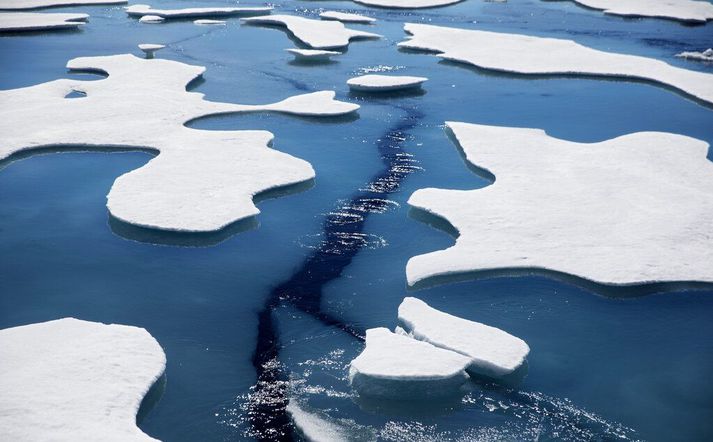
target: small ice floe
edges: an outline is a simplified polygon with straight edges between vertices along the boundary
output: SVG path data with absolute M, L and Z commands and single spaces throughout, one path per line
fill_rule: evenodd
M 709 62 L 713 62 L 713 47 L 708 49 L 701 52 L 691 51 L 682 52 L 676 55 L 676 57 L 699 61 Z
M 691 23 L 703 23 L 709 20 L 713 19 L 713 5 L 708 1 L 692 0 L 579 0 L 573 0 L 577 3 L 588 8 L 600 10 L 607 14 L 629 17 L 634 17 L 657 18 L 668 19 Z
M 405 76 L 385 75 L 369 74 L 349 79 L 347 83 L 351 90 L 365 92 L 389 92 L 420 88 L 424 82 L 429 79 L 423 77 Z
M 357 14 L 340 12 L 336 11 L 324 11 L 319 15 L 322 19 L 327 20 L 334 20 L 343 22 L 348 23 L 357 23 L 368 24 L 372 23 L 376 21 L 376 19 L 369 17 Z
M 342 55 L 342 52 L 324 50 L 320 50 L 300 49 L 291 48 L 285 50 L 295 56 L 295 60 L 299 61 L 303 61 L 322 62 L 329 61 L 332 56 Z
M 154 56 L 155 52 L 161 49 L 165 48 L 165 45 L 159 44 L 139 44 L 138 46 L 140 50 L 144 52 L 146 56 L 147 59 L 151 59 L 155 57 Z
M 6 13 L 0 12 L 0 32 L 48 31 L 55 30 L 75 29 L 85 24 L 89 16 L 81 13 L 45 13 L 23 12 L 10 12 Z
M 356 3 L 377 7 L 396 9 L 417 9 L 441 7 L 461 2 L 462 0 L 352 0 Z
M 346 430 L 336 423 L 326 419 L 315 413 L 309 412 L 304 409 L 292 398 L 288 403 L 286 410 L 291 419 L 294 426 L 303 438 L 310 442 L 347 442 L 351 440 Z
M 148 15 L 153 15 L 162 17 L 168 19 L 195 18 L 216 17 L 235 16 L 258 15 L 268 14 L 272 11 L 273 7 L 211 7 L 195 8 L 173 9 L 153 9 L 150 5 L 142 4 L 136 4 L 125 8 L 128 15 L 133 17 Z
M 155 15 L 143 15 L 139 20 L 139 22 L 144 23 L 155 24 L 164 22 L 165 19 L 163 17 Z
M 313 20 L 298 16 L 284 15 L 273 15 L 269 16 L 253 17 L 243 19 L 244 22 L 254 24 L 283 25 L 299 40 L 313 49 L 336 49 L 348 46 L 351 39 L 375 38 L 381 38 L 380 35 L 362 31 L 353 30 L 345 27 L 343 23 L 336 21 Z
M 467 381 L 468 377 L 465 371 L 471 361 L 468 357 L 452 351 L 438 348 L 428 343 L 413 339 L 407 336 L 393 333 L 385 328 L 374 328 L 366 331 L 366 346 L 362 353 L 351 362 L 349 373 L 350 384 L 362 396 L 393 399 L 409 399 L 435 397 L 446 397 L 458 394 L 462 385 Z
M 603 284 L 622 285 L 676 281 L 713 281 L 713 166 L 707 159 L 709 143 L 682 135 L 659 132 L 639 132 L 596 143 L 578 143 L 555 138 L 538 129 L 502 127 L 453 122 L 447 123 L 468 162 L 496 179 L 490 186 L 474 190 L 420 189 L 407 200 L 412 207 L 448 222 L 460 234 L 451 248 L 410 258 L 406 270 L 408 282 L 411 286 L 427 279 L 442 281 L 480 271 L 500 269 L 543 270 L 573 275 Z
M 418 299 L 411 297 L 406 297 L 398 308 L 398 319 L 400 327 L 413 338 L 427 342 L 437 347 L 457 352 L 469 358 L 470 363 L 467 369 L 468 373 L 497 378 L 509 375 L 522 366 L 529 352 L 529 347 L 524 341 L 497 328 L 451 315 L 435 309 Z
M 208 19 L 197 19 L 192 22 L 196 25 L 225 25 L 226 21 L 222 20 Z
M 590 48 L 569 40 L 435 26 L 431 25 L 407 23 L 404 30 L 412 36 L 397 46 L 405 48 L 435 52 L 443 59 L 461 62 L 485 69 L 522 74 L 549 75 L 557 74 L 599 76 L 644 79 L 670 86 L 705 102 L 713 103 L 713 74 L 693 71 L 675 67 L 659 60 L 638 56 L 611 53 Z
M 125 4 L 129 1 L 127 0 L 0 0 L 0 10 L 27 10 L 53 7 L 70 6 L 106 5 Z
M 136 426 L 136 415 L 145 395 L 164 373 L 166 362 L 165 354 L 157 342 L 145 329 L 131 326 L 99 323 L 67 318 L 0 330 L 0 439 L 9 441 L 68 440 L 90 440 L 149 441 L 155 441 Z

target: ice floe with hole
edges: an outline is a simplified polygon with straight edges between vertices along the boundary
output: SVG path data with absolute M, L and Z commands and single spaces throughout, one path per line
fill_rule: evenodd
M 410 399 L 434 397 L 445 397 L 458 394 L 462 385 L 467 381 L 468 377 L 465 371 L 471 362 L 469 358 L 453 351 L 438 348 L 428 343 L 413 339 L 407 336 L 393 333 L 385 328 L 374 328 L 366 331 L 366 346 L 362 353 L 350 363 L 349 381 L 353 388 L 361 395 L 369 397 L 396 399 Z
M 670 86 L 708 103 L 713 103 L 713 75 L 675 67 L 659 60 L 638 56 L 610 53 L 590 48 L 569 40 L 443 27 L 430 25 L 407 23 L 404 30 L 412 35 L 408 40 L 399 43 L 399 47 L 438 52 L 438 56 L 444 59 L 462 62 L 486 69 L 521 74 L 541 74 L 590 75 L 648 80 Z
M 253 203 L 254 196 L 265 191 L 308 181 L 315 176 L 310 164 L 269 147 L 273 134 L 262 130 L 220 131 L 191 129 L 184 125 L 188 121 L 210 115 L 245 112 L 268 111 L 316 117 L 342 115 L 355 111 L 360 106 L 334 100 L 334 91 L 323 91 L 294 96 L 276 103 L 261 105 L 247 105 L 204 101 L 203 94 L 185 91 L 186 85 L 202 75 L 206 68 L 163 59 L 145 59 L 125 54 L 111 56 L 78 58 L 68 61 L 68 69 L 106 72 L 108 78 L 91 81 L 62 79 L 23 88 L 0 91 L 0 132 L 4 141 L 0 146 L 0 161 L 15 153 L 40 148 L 61 149 L 66 146 L 81 147 L 90 150 L 95 148 L 150 149 L 161 153 L 145 165 L 116 179 L 107 197 L 107 208 L 117 220 L 143 227 L 175 231 L 207 232 L 219 230 L 234 222 L 260 213 Z M 72 91 L 83 92 L 88 96 L 80 100 L 63 98 Z
M 572 0 L 581 5 L 592 9 L 601 10 L 606 14 L 628 17 L 661 18 L 696 23 L 702 23 L 707 21 L 713 19 L 713 5 L 709 1 L 691 0 Z
M 543 269 L 575 275 L 599 283 L 619 285 L 674 281 L 696 281 L 713 282 L 713 174 L 713 163 L 706 158 L 709 148 L 706 142 L 681 135 L 657 132 L 639 132 L 596 143 L 578 143 L 555 138 L 538 129 L 500 127 L 454 122 L 448 123 L 468 162 L 496 177 L 492 185 L 475 190 L 420 189 L 408 199 L 410 205 L 448 221 L 459 234 L 453 247 L 411 258 L 406 266 L 409 286 L 433 277 L 448 277 L 495 269 Z
M 446 6 L 461 2 L 462 0 L 352 0 L 356 3 L 376 7 L 395 9 L 415 9 L 432 8 Z
M 157 44 L 143 43 L 145 44 L 140 44 L 138 45 L 139 49 L 145 53 L 146 54 L 146 58 L 153 58 L 156 51 L 165 48 L 165 45 L 161 44 Z
M 27 10 L 53 7 L 70 6 L 106 5 L 126 4 L 129 0 L 0 0 L 0 10 Z
M 404 90 L 418 88 L 428 79 L 424 77 L 388 75 L 369 74 L 352 78 L 347 81 L 347 85 L 354 91 L 373 92 L 387 92 Z
M 295 56 L 295 60 L 302 61 L 328 61 L 333 56 L 342 55 L 342 52 L 324 50 L 320 50 L 300 49 L 291 48 L 285 50 Z
M 418 299 L 411 297 L 406 297 L 399 306 L 398 313 L 399 326 L 411 337 L 427 342 L 437 347 L 453 351 L 468 357 L 470 361 L 467 371 L 471 374 L 483 375 L 495 378 L 506 376 L 520 368 L 524 363 L 529 352 L 529 347 L 523 340 L 497 328 L 451 315 L 435 309 Z
M 222 20 L 206 19 L 197 19 L 192 22 L 196 25 L 225 25 L 226 21 Z
M 194 8 L 172 9 L 153 9 L 150 5 L 142 4 L 136 4 L 125 8 L 129 16 L 139 17 L 147 15 L 153 15 L 162 17 L 166 19 L 185 18 L 194 18 L 217 17 L 234 16 L 257 15 L 268 14 L 272 11 L 273 7 L 208 7 Z
M 241 19 L 245 22 L 252 24 L 283 25 L 301 42 L 314 49 L 335 49 L 347 46 L 352 39 L 376 38 L 381 38 L 380 35 L 362 31 L 353 30 L 345 27 L 343 23 L 336 21 L 328 21 L 308 19 L 300 16 L 282 15 L 268 15 L 270 16 L 253 17 Z
M 163 17 L 155 15 L 143 15 L 139 20 L 139 22 L 143 23 L 147 23 L 151 24 L 160 23 L 164 22 L 165 20 Z
M 713 62 L 713 48 L 709 48 L 701 52 L 695 51 L 685 51 L 675 55 L 676 57 L 699 61 L 709 62 Z
M 319 14 L 320 18 L 327 20 L 333 20 L 350 23 L 360 23 L 367 24 L 372 23 L 377 20 L 373 18 L 357 14 L 340 12 L 336 11 L 325 11 Z
M 0 32 L 14 32 L 43 31 L 75 29 L 85 24 L 89 16 L 82 13 L 46 13 L 24 12 L 10 12 L 6 13 L 0 12 Z
M 0 330 L 0 435 L 0 439 L 9 441 L 36 440 L 96 440 L 98 436 L 107 441 L 155 441 L 137 427 L 136 416 L 144 396 L 164 372 L 166 364 L 165 354 L 159 344 L 145 329 L 131 326 L 83 321 L 71 318 L 61 319 Z

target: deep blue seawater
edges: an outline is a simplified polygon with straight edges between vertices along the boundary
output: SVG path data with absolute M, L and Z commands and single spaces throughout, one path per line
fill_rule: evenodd
M 144 326 L 162 345 L 168 358 L 165 392 L 139 424 L 149 435 L 164 440 L 248 440 L 266 436 L 249 417 L 258 373 L 253 364 L 261 312 L 268 311 L 282 373 L 292 379 L 287 394 L 360 437 L 410 441 L 455 440 L 710 440 L 713 434 L 713 291 L 680 289 L 642 296 L 635 288 L 613 296 L 574 280 L 565 282 L 546 275 L 483 278 L 407 292 L 404 267 L 409 257 L 451 246 L 453 237 L 409 216 L 406 199 L 422 187 L 473 189 L 489 184 L 470 171 L 443 130 L 444 120 L 545 129 L 552 136 L 587 143 L 639 131 L 664 131 L 692 136 L 713 144 L 713 109 L 655 85 L 610 80 L 508 76 L 479 71 L 425 54 L 399 52 L 394 45 L 405 37 L 401 23 L 414 22 L 566 38 L 603 50 L 654 57 L 684 68 L 713 72 L 713 66 L 674 58 L 676 52 L 709 48 L 713 42 L 713 24 L 688 27 L 672 21 L 610 17 L 566 2 L 516 0 L 500 3 L 470 0 L 444 8 L 411 12 L 366 8 L 347 1 L 287 1 L 275 3 L 277 11 L 315 17 L 321 8 L 360 12 L 380 19 L 375 25 L 349 25 L 385 35 L 385 39 L 352 42 L 347 53 L 323 65 L 296 65 L 283 49 L 295 46 L 285 32 L 275 28 L 243 26 L 234 18 L 224 27 L 197 27 L 187 20 L 148 26 L 126 16 L 121 7 L 58 8 L 91 14 L 90 23 L 78 32 L 0 36 L 0 89 L 10 89 L 70 76 L 64 66 L 71 57 L 138 52 L 137 43 L 167 43 L 157 56 L 208 67 L 204 81 L 194 88 L 213 101 L 266 103 L 309 91 L 333 89 L 340 99 L 360 103 L 359 118 L 324 121 L 265 114 L 214 117 L 192 123 L 202 129 L 267 129 L 275 134 L 274 148 L 311 162 L 317 175 L 314 187 L 301 193 L 260 202 L 259 226 L 203 248 L 157 245 L 113 232 L 104 199 L 116 177 L 144 164 L 150 157 L 145 152 L 40 154 L 0 165 L 0 328 L 72 316 L 87 320 Z M 445 311 L 496 326 L 525 339 L 531 347 L 527 376 L 511 389 L 474 381 L 467 396 L 456 404 L 373 404 L 354 399 L 345 380 L 346 366 L 364 344 L 345 330 L 396 325 L 396 308 L 405 295 L 414 295 Z M 300 273 L 306 268 L 325 270 L 314 258 L 342 227 L 334 219 L 388 169 L 389 151 L 412 166 L 385 195 L 390 199 L 364 218 L 362 229 L 330 253 L 348 257 L 331 277 L 316 282 Z M 381 70 L 430 77 L 423 94 L 379 98 L 350 95 L 344 81 L 357 74 Z M 309 282 L 318 305 L 302 302 L 270 303 L 278 286 L 301 275 L 290 288 Z M 221 1 L 151 1 L 156 8 L 219 5 Z

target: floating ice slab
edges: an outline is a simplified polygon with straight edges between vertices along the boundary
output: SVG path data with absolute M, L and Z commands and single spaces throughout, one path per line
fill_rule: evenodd
M 320 50 L 298 49 L 291 48 L 286 50 L 294 55 L 296 60 L 305 61 L 328 61 L 332 56 L 341 55 L 341 52 L 334 51 Z
M 333 11 L 327 11 L 320 13 L 320 18 L 327 20 L 334 20 L 343 22 L 354 23 L 366 23 L 364 24 L 372 23 L 376 21 L 376 19 L 369 17 L 361 15 L 356 14 Z
M 457 317 L 434 309 L 421 300 L 411 297 L 406 297 L 398 308 L 398 317 L 400 326 L 412 337 L 429 343 L 437 347 L 453 351 L 462 354 L 470 359 L 470 363 L 467 369 L 468 373 L 497 377 L 505 376 L 513 372 L 522 366 L 529 352 L 529 347 L 524 341 L 502 330 L 476 322 Z
M 130 326 L 83 321 L 71 318 L 57 320 L 0 330 L 0 440 L 13 441 L 74 440 L 139 441 L 155 441 L 136 426 L 136 415 L 143 398 L 165 370 L 166 359 L 163 350 L 153 337 L 144 329 Z
M 352 90 L 359 91 L 376 92 L 380 91 L 384 92 L 410 89 L 420 87 L 428 79 L 424 77 L 385 75 L 369 74 L 349 79 L 347 83 Z
M 161 23 L 165 20 L 164 18 L 156 15 L 144 15 L 138 20 L 142 23 L 151 23 L 149 24 Z
M 535 268 L 563 272 L 601 283 L 618 285 L 666 281 L 713 281 L 713 165 L 706 157 L 709 144 L 686 136 L 656 132 L 640 132 L 597 143 L 577 143 L 551 137 L 541 130 L 447 122 L 469 162 L 495 175 L 494 184 L 479 190 L 422 189 L 415 192 L 408 201 L 410 205 L 446 219 L 460 234 L 452 248 L 411 258 L 407 265 L 407 278 L 410 285 L 431 277 L 452 275 L 490 269 Z
M 350 439 L 346 431 L 338 425 L 325 419 L 318 415 L 305 410 L 294 400 L 290 400 L 286 408 L 286 410 L 292 421 L 295 427 L 304 439 L 310 442 L 348 442 Z
M 71 6 L 104 5 L 126 4 L 128 0 L 0 0 L 0 10 L 24 10 L 45 8 L 52 7 Z
M 267 147 L 274 136 L 268 131 L 220 131 L 191 129 L 184 125 L 187 121 L 210 115 L 241 112 L 270 111 L 299 115 L 324 116 L 342 115 L 355 111 L 360 106 L 333 100 L 334 92 L 324 91 L 290 97 L 277 103 L 262 105 L 244 105 L 205 101 L 202 94 L 185 91 L 186 85 L 204 72 L 205 68 L 162 59 L 144 59 L 127 54 L 111 56 L 72 59 L 67 66 L 71 69 L 103 71 L 109 74 L 107 79 L 88 81 L 62 79 L 25 88 L 0 91 L 0 131 L 3 141 L 0 145 L 0 160 L 20 151 L 45 147 L 84 146 L 88 150 L 104 147 L 153 149 L 161 153 L 144 166 L 118 178 L 109 192 L 107 206 L 112 215 L 125 222 L 145 227 L 177 231 L 216 231 L 233 222 L 260 213 L 252 201 L 253 196 L 267 190 L 307 181 L 314 177 L 314 171 L 308 163 Z M 70 100 L 63 97 L 73 90 L 85 93 L 87 98 Z
M 204 19 L 197 19 L 199 20 L 194 20 L 193 23 L 197 25 L 225 25 L 226 21 L 222 20 Z
M 126 8 L 127 14 L 131 16 L 138 16 L 153 15 L 165 18 L 190 18 L 213 17 L 235 16 L 256 15 L 268 14 L 272 11 L 273 7 L 213 7 L 195 8 L 173 9 L 168 10 L 160 9 L 153 9 L 150 5 L 140 4 L 132 5 Z
M 649 80 L 670 86 L 708 103 L 713 103 L 713 74 L 691 71 L 675 67 L 661 61 L 644 57 L 604 52 L 586 47 L 570 40 L 547 38 L 417 24 L 405 24 L 405 30 L 413 36 L 409 40 L 399 43 L 399 47 L 439 52 L 438 56 L 445 59 L 462 62 L 486 69 L 523 74 L 542 74 L 591 75 Z
M 272 15 L 270 16 L 253 17 L 243 19 L 244 22 L 254 24 L 262 24 L 283 25 L 300 41 L 314 49 L 332 49 L 341 48 L 347 46 L 351 39 L 374 38 L 380 38 L 380 35 L 367 32 L 353 30 L 345 27 L 341 22 L 335 21 L 327 21 L 307 19 L 303 17 L 286 15 Z
M 366 346 L 363 352 L 351 362 L 349 374 L 350 383 L 359 394 L 366 396 L 399 399 L 430 397 L 442 397 L 457 394 L 460 388 L 468 378 L 465 370 L 470 363 L 470 359 L 452 351 L 438 348 L 428 343 L 416 340 L 409 337 L 393 333 L 385 328 L 374 328 L 366 331 Z
M 141 50 L 146 54 L 146 58 L 153 58 L 156 51 L 165 48 L 165 45 L 159 44 L 139 44 L 138 46 L 140 50 Z
M 600 10 L 607 14 L 629 17 L 640 17 L 669 19 L 687 22 L 700 23 L 713 19 L 713 4 L 707 1 L 689 0 L 574 0 L 576 3 L 589 8 Z
M 87 14 L 75 13 L 48 13 L 18 12 L 0 13 L 0 32 L 48 31 L 54 30 L 75 29 L 85 24 L 89 16 Z
M 692 51 L 682 52 L 676 55 L 676 57 L 683 58 L 700 61 L 709 62 L 713 62 L 713 48 L 710 48 L 701 52 Z
M 441 7 L 461 2 L 462 0 L 352 0 L 356 3 L 377 7 L 397 9 L 417 9 Z

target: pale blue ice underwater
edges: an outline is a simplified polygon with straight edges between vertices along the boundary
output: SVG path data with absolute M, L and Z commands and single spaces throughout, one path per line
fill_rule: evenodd
M 580 8 L 569 2 L 510 0 L 506 4 L 469 0 L 454 6 L 424 11 L 402 12 L 365 8 L 347 1 L 293 1 L 277 3 L 277 12 L 300 13 L 324 9 L 349 9 L 379 18 L 376 25 L 349 25 L 386 35 L 383 40 L 353 42 L 347 53 L 328 65 L 295 65 L 284 49 L 295 46 L 283 30 L 241 25 L 231 18 L 226 27 L 197 27 L 188 20 L 147 26 L 127 17 L 120 7 L 59 8 L 92 15 L 83 31 L 0 37 L 0 89 L 16 88 L 68 76 L 64 64 L 72 57 L 132 52 L 138 55 L 137 43 L 168 43 L 157 56 L 208 67 L 204 81 L 194 88 L 212 100 L 263 104 L 308 91 L 333 89 L 341 99 L 360 103 L 359 119 L 326 121 L 263 114 L 210 118 L 192 124 L 201 129 L 267 129 L 275 134 L 274 148 L 311 162 L 317 174 L 314 187 L 304 192 L 260 203 L 259 227 L 238 234 L 210 247 L 180 247 L 149 244 L 117 236 L 110 227 L 104 199 L 115 178 L 147 162 L 147 153 L 74 153 L 39 155 L 0 165 L 0 328 L 72 316 L 87 320 L 137 325 L 146 328 L 160 343 L 168 356 L 165 392 L 139 425 L 146 433 L 163 440 L 250 440 L 253 435 L 245 413 L 245 398 L 256 379 L 251 361 L 257 334 L 257 316 L 272 288 L 290 277 L 323 237 L 324 218 L 365 186 L 382 168 L 378 145 L 407 115 L 417 120 L 401 145 L 424 169 L 408 175 L 390 199 L 398 203 L 384 213 L 370 215 L 365 226 L 367 244 L 340 276 L 323 287 L 322 310 L 358 328 L 396 325 L 396 308 L 404 296 L 411 294 L 442 310 L 502 328 L 526 340 L 532 349 L 526 379 L 513 390 L 475 382 L 463 402 L 427 407 L 362 403 L 349 395 L 344 366 L 361 350 L 362 342 L 287 305 L 274 313 L 282 345 L 280 359 L 295 378 L 295 394 L 311 409 L 320 410 L 361 436 L 377 434 L 384 440 L 611 440 L 626 439 L 705 441 L 713 437 L 713 290 L 682 290 L 645 296 L 635 289 L 608 296 L 576 280 L 563 282 L 548 276 L 496 277 L 406 292 L 404 265 L 411 256 L 448 247 L 454 240 L 447 234 L 409 217 L 406 200 L 414 190 L 425 187 L 469 189 L 488 185 L 468 169 L 442 127 L 444 120 L 545 129 L 551 135 L 575 141 L 598 141 L 633 132 L 651 130 L 684 134 L 713 143 L 713 109 L 655 85 L 597 79 L 531 78 L 485 73 L 423 54 L 399 52 L 394 45 L 405 37 L 401 24 L 408 21 L 567 38 L 601 49 L 658 58 L 685 68 L 713 72 L 713 66 L 673 58 L 678 51 L 706 49 L 713 41 L 713 24 L 691 27 L 664 20 L 627 20 Z M 344 82 L 364 68 L 399 67 L 398 73 L 430 77 L 425 94 L 381 98 L 350 95 Z M 152 6 L 216 5 L 220 1 L 151 2 Z

